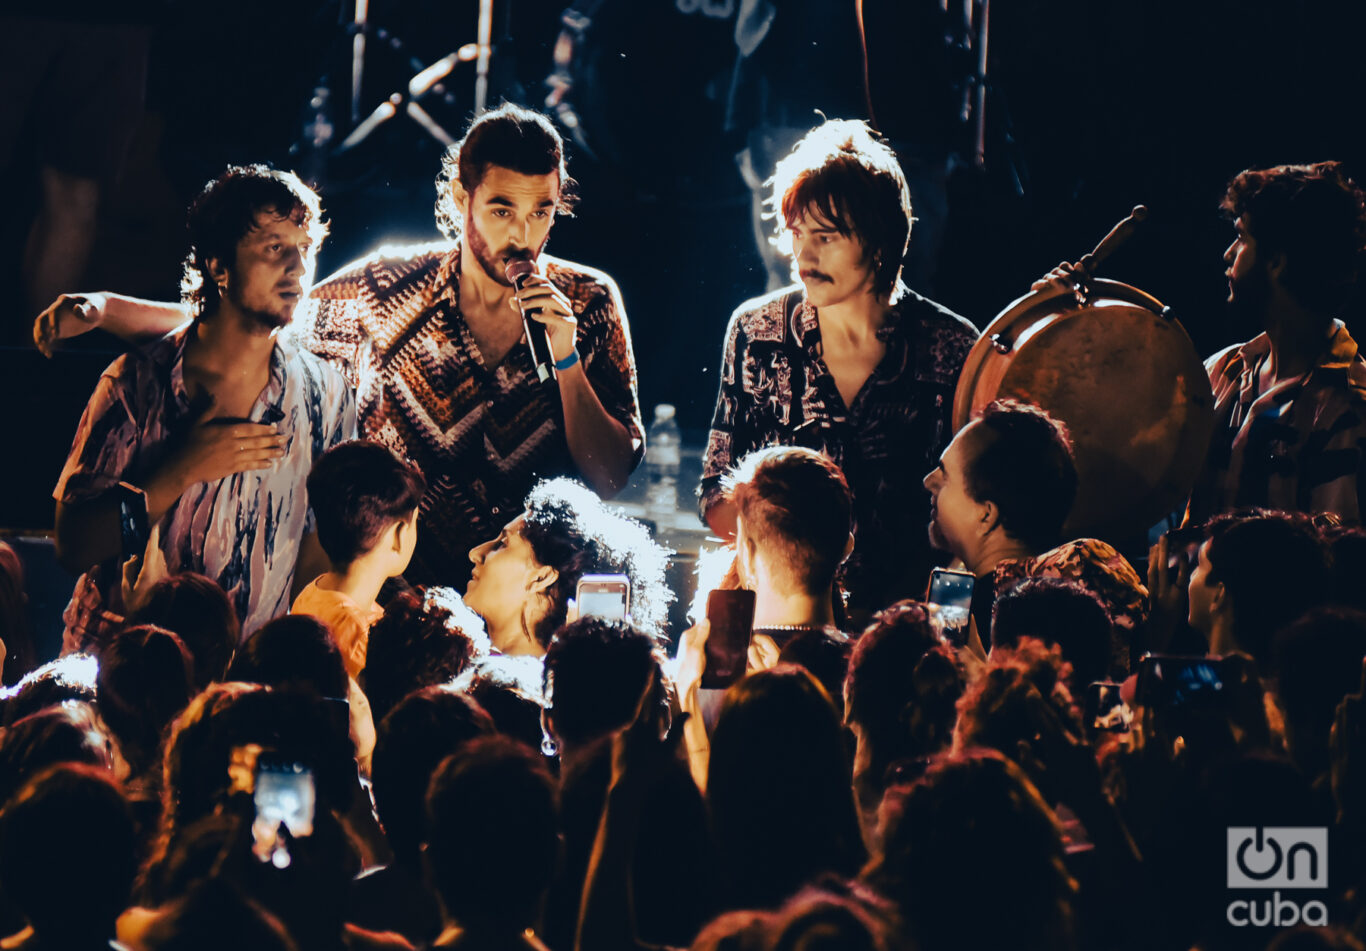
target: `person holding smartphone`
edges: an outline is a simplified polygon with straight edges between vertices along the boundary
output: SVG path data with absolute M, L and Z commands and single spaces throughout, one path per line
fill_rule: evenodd
M 806 658 L 806 663 L 831 669 L 811 670 L 830 694 L 838 697 L 851 642 L 839 627 L 840 614 L 834 593 L 837 570 L 853 548 L 852 500 L 844 474 L 827 456 L 809 449 L 777 446 L 747 455 L 725 481 L 728 501 L 736 513 L 736 581 L 745 591 L 714 591 L 708 603 L 708 617 L 684 633 L 680 641 L 677 686 L 682 709 L 691 714 L 684 734 L 699 784 L 704 786 L 708 745 L 703 724 L 715 710 L 702 694 L 719 692 L 751 670 L 773 667 L 782 659 Z M 715 676 L 720 666 L 730 672 L 726 679 Z M 813 662 L 812 658 L 834 658 L 832 663 Z M 716 597 L 743 594 L 745 598 Z

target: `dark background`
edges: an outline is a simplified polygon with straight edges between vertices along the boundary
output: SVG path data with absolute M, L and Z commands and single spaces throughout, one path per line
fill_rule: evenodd
M 1204 355 L 1233 340 L 1223 322 L 1223 253 L 1232 233 L 1216 210 L 1226 180 L 1245 166 L 1339 158 L 1358 170 L 1364 157 L 1357 102 L 1366 4 L 1288 4 L 1265 0 L 998 2 L 992 8 L 986 169 L 960 164 L 947 179 L 948 212 L 939 257 L 916 278 L 916 287 L 982 326 L 1058 261 L 1080 257 L 1137 202 L 1150 206 L 1151 220 L 1101 273 L 1143 288 L 1174 308 Z M 749 223 L 750 201 L 733 163 L 755 111 L 725 109 L 735 56 L 732 12 L 727 0 L 607 0 L 588 48 L 581 110 L 597 145 L 595 156 L 570 143 L 570 169 L 582 186 L 578 213 L 556 224 L 550 251 L 605 270 L 618 279 L 631 320 L 643 407 L 673 401 L 686 434 L 698 441 L 711 416 L 722 332 L 731 309 L 765 287 Z M 84 285 L 164 299 L 176 294 L 185 204 L 227 162 L 268 161 L 305 172 L 313 158 L 289 149 L 300 139 L 315 87 L 332 88 L 332 120 L 345 128 L 350 42 L 338 20 L 351 15 L 351 4 L 247 0 L 235 3 L 153 5 L 147 108 L 122 176 L 105 203 L 96 248 Z M 36 202 L 36 157 L 21 147 L 0 183 L 4 327 L 0 390 L 7 430 L 0 528 L 50 529 L 52 492 L 79 415 L 100 371 L 119 351 L 113 339 L 95 333 L 49 362 L 24 344 L 32 317 L 17 290 L 20 249 Z M 401 117 L 347 155 L 326 163 L 321 193 L 334 225 L 318 266 L 322 276 L 382 243 L 435 237 L 432 210 L 441 146 Z M 936 33 L 933 0 L 867 0 L 872 98 L 888 133 L 932 152 L 964 145 L 962 133 L 942 121 L 963 69 Z M 781 2 L 764 66 L 803 117 L 817 106 L 840 111 L 862 64 L 849 54 L 849 1 Z M 406 43 L 402 51 L 371 41 L 364 111 L 407 83 L 410 56 L 428 63 L 476 37 L 474 1 L 372 0 L 372 20 Z M 540 107 L 563 4 L 553 0 L 499 0 L 492 94 Z M 427 100 L 432 115 L 458 138 L 472 110 L 473 67 L 461 66 L 447 83 L 454 101 Z

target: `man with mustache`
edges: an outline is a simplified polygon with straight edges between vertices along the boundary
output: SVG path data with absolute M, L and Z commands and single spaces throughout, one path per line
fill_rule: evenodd
M 712 529 L 726 537 L 735 536 L 735 511 L 725 500 L 721 480 L 735 462 L 753 450 L 776 444 L 802 446 L 823 452 L 842 469 L 854 497 L 855 545 L 842 574 L 854 615 L 870 613 L 900 598 L 922 596 L 932 556 L 922 528 L 930 513 L 918 475 L 934 464 L 951 435 L 953 395 L 963 363 L 978 334 L 969 322 L 908 289 L 899 279 L 912 221 L 908 188 L 894 154 L 860 121 L 834 119 L 812 130 L 777 167 L 770 204 L 776 225 L 775 244 L 791 254 L 799 284 L 742 304 L 730 318 L 724 349 L 719 393 L 703 469 L 700 510 Z
M 356 432 L 353 396 L 339 372 L 283 335 L 308 284 L 317 247 L 326 232 L 317 196 L 294 175 L 250 165 L 230 168 L 195 199 L 188 217 L 191 245 L 181 286 L 195 320 L 146 347 L 120 357 L 104 372 L 84 413 L 57 488 L 56 540 L 60 560 L 80 578 L 66 613 L 65 649 L 99 649 L 122 626 L 122 616 L 137 605 L 124 603 L 119 564 L 124 557 L 146 551 L 149 565 L 163 560 L 169 572 L 198 572 L 218 581 L 234 604 L 244 637 L 288 609 L 294 575 L 309 581 L 325 563 L 312 532 L 305 483 L 315 457 Z
M 540 477 L 579 476 L 603 497 L 619 491 L 644 453 L 632 344 L 619 290 L 607 274 L 543 254 L 555 216 L 571 211 L 573 182 L 567 175 L 562 140 L 546 116 L 509 103 L 479 116 L 446 155 L 436 183 L 438 224 L 452 242 L 384 250 L 346 267 L 312 290 L 313 306 L 300 320 L 303 345 L 337 365 L 356 389 L 361 433 L 420 466 L 429 487 L 420 507 L 424 530 L 406 577 L 415 582 L 463 586 L 470 572 L 469 550 L 498 534 Z M 108 302 L 98 318 L 114 333 L 168 330 L 176 315 L 136 306 L 137 320 L 129 322 L 129 300 L 101 294 Z M 556 374 L 541 383 L 524 341 L 522 307 L 545 329 Z M 505 274 L 506 261 L 520 256 L 540 265 L 517 290 Z M 56 322 L 44 314 L 34 334 Z

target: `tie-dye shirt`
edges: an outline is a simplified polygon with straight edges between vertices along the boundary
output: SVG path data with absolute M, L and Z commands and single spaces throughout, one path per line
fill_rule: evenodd
M 161 519 L 161 545 L 169 572 L 196 571 L 218 581 L 236 608 L 244 638 L 264 623 L 288 612 L 294 571 L 302 539 L 312 528 L 305 482 L 315 459 L 331 446 L 356 436 L 355 398 L 338 370 L 279 334 L 272 353 L 269 380 L 249 414 L 252 422 L 277 424 L 288 438 L 285 456 L 269 469 L 235 474 L 217 482 L 193 484 Z M 192 324 L 142 348 L 121 356 L 103 373 L 82 418 L 53 497 L 65 505 L 103 496 L 122 481 L 139 487 L 161 466 L 196 418 L 183 379 L 183 355 Z M 64 650 L 102 646 L 121 621 L 120 571 L 115 559 L 82 574 L 65 614 Z

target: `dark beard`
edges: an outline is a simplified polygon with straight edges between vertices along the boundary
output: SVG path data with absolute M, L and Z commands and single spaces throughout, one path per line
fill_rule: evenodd
M 481 268 L 487 276 L 502 286 L 512 287 L 512 283 L 506 277 L 503 258 L 493 254 L 486 240 L 476 227 L 471 224 L 467 230 L 467 235 L 469 246 Z M 544 250 L 548 242 L 548 236 L 541 246 L 533 251 L 526 252 L 528 259 L 535 261 Z

